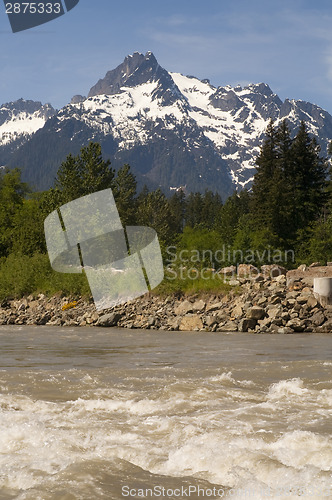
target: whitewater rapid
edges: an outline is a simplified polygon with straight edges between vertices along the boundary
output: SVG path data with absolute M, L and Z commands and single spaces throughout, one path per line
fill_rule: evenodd
M 163 498 L 185 498 L 189 492 L 192 498 L 230 498 L 282 498 L 332 498 L 331 466 L 332 462 L 332 341 L 328 335 L 258 336 L 247 334 L 178 333 L 108 330 L 87 328 L 75 329 L 2 327 L 0 331 L 0 499 L 47 499 L 136 498 Z

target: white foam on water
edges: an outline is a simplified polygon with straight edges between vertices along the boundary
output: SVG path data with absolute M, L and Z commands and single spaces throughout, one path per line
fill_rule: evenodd
M 271 446 L 275 456 L 284 464 L 297 469 L 303 469 L 309 466 L 313 466 L 322 471 L 331 471 L 332 460 L 331 449 L 332 444 L 331 439 L 325 436 L 320 436 L 314 433 L 306 431 L 297 430 L 285 434 Z
M 214 382 L 219 382 L 225 385 L 248 386 L 246 387 L 255 386 L 254 382 L 250 380 L 237 380 L 233 378 L 231 370 L 230 372 L 224 372 L 218 375 L 213 376 L 208 379 L 209 381 Z
M 282 380 L 277 383 L 271 385 L 269 390 L 268 397 L 271 400 L 287 398 L 294 396 L 302 397 L 304 394 L 308 393 L 308 389 L 305 388 L 302 380 L 298 378 L 296 378 L 289 380 Z
M 317 398 L 317 402 L 325 407 L 325 406 L 331 410 L 331 419 L 332 417 L 332 389 L 322 389 L 318 395 Z
M 236 384 L 236 380 L 232 377 L 232 372 L 224 372 L 219 375 L 213 376 L 208 379 L 213 382 L 213 381 L 217 382 L 226 383 L 230 382 L 232 384 Z
M 264 439 L 253 436 L 232 438 L 228 433 L 221 433 L 215 432 L 201 436 L 196 436 L 170 453 L 168 461 L 164 466 L 164 473 L 181 476 L 187 474 L 205 478 L 214 483 L 221 484 L 234 490 L 248 487 L 248 480 L 252 481 L 250 486 L 255 486 L 257 494 L 255 498 L 260 498 L 259 489 L 262 485 L 273 492 L 278 488 L 301 487 L 305 486 L 307 489 L 318 481 L 320 486 L 327 488 L 330 486 L 332 451 L 331 442 L 312 433 L 303 433 L 297 431 L 292 433 L 285 433 L 281 438 L 271 442 Z M 234 494 L 234 499 L 242 496 Z
M 332 445 L 326 433 L 314 429 L 312 422 L 316 421 L 323 428 L 330 422 L 332 397 L 332 389 L 313 384 L 309 385 L 297 377 L 262 386 L 256 381 L 242 380 L 232 371 L 215 371 L 203 377 L 177 378 L 170 374 L 158 378 L 156 369 L 149 376 L 150 385 L 142 382 L 142 378 L 132 376 L 116 385 L 104 382 L 108 377 L 94 372 L 90 374 L 51 372 L 40 375 L 46 383 L 75 385 L 80 379 L 80 386 L 74 389 L 83 396 L 64 401 L 53 402 L 22 395 L 0 394 L 0 488 L 27 491 L 55 481 L 74 465 L 97 460 L 108 464 L 111 471 L 113 462 L 120 459 L 155 474 L 171 477 L 193 476 L 234 489 L 230 498 L 243 498 L 240 488 L 256 488 L 256 499 L 264 498 L 264 488 L 270 488 L 273 496 L 279 488 L 310 486 L 318 484 L 328 488 L 330 484 L 332 457 Z M 276 498 L 299 498 L 295 495 Z

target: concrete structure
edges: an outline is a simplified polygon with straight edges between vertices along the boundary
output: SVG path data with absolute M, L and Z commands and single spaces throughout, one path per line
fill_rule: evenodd
M 322 277 L 318 278 L 314 278 L 314 294 L 316 298 L 320 302 L 323 307 L 328 306 L 332 306 L 332 278 L 326 277 Z

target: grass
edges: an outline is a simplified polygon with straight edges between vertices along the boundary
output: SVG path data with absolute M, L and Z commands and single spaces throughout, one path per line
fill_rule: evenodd
M 42 254 L 36 254 L 31 257 L 17 253 L 4 258 L 0 259 L 0 300 L 11 299 L 18 299 L 31 294 L 36 295 L 42 293 L 49 297 L 60 293 L 64 296 L 75 296 L 90 297 L 91 293 L 88 281 L 85 273 L 79 274 L 72 274 L 58 273 L 51 268 L 48 255 Z M 166 269 L 164 280 L 152 293 L 163 297 L 173 295 L 214 294 L 226 294 L 233 290 L 236 294 L 239 289 L 224 282 L 222 276 L 211 272 L 205 272 L 202 276 L 196 272 L 191 271 L 175 276 L 175 273 Z M 130 282 L 127 287 L 130 288 Z M 114 285 L 113 281 L 110 285 Z
M 31 257 L 20 254 L 11 254 L 9 257 L 0 259 L 0 300 L 12 298 L 19 298 L 31 294 L 35 295 L 42 293 L 48 296 L 54 295 L 60 292 L 64 295 L 90 296 L 90 289 L 85 274 L 65 274 L 57 273 L 52 269 L 47 255 L 41 254 L 36 254 Z
M 201 273 L 197 276 L 197 272 L 190 273 L 190 272 L 183 274 L 179 273 L 176 277 L 174 272 L 169 273 L 166 268 L 164 280 L 153 292 L 154 294 L 164 296 L 187 294 L 185 295 L 203 294 L 212 294 L 216 295 L 221 294 L 227 294 L 232 290 L 236 292 L 239 290 L 239 287 L 235 287 L 224 281 L 223 276 L 212 272 L 205 272 L 202 277 Z

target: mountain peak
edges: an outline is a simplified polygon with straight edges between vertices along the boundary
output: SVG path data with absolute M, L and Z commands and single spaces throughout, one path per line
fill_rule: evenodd
M 250 92 L 264 95 L 267 97 L 273 96 L 274 94 L 268 84 L 262 83 L 257 83 L 255 84 L 251 84 L 245 87 L 244 90 L 247 90 L 247 88 Z
M 91 88 L 88 97 L 104 94 L 111 95 L 121 93 L 121 87 L 132 87 L 151 81 L 155 81 L 161 78 L 167 72 L 160 67 L 153 53 L 149 51 L 144 55 L 138 52 L 134 52 L 132 55 L 128 55 L 120 65 L 107 73 L 103 79 L 99 80 L 97 84 Z
M 72 105 L 66 106 L 47 122 L 45 112 L 53 112 L 39 103 L 21 100 L 0 107 L 0 146 L 1 164 L 12 167 L 20 165 L 24 173 L 24 180 L 33 184 L 40 190 L 48 188 L 56 175 L 57 168 L 69 153 L 75 154 L 90 141 L 100 142 L 104 154 L 112 158 L 112 166 L 116 169 L 125 164 L 130 164 L 140 186 L 146 184 L 153 189 L 160 187 L 167 192 L 172 187 L 186 186 L 186 192 L 203 192 L 207 189 L 219 192 L 224 199 L 236 189 L 250 187 L 255 171 L 255 162 L 267 125 L 272 117 L 278 125 L 282 119 L 288 119 L 292 137 L 296 132 L 301 120 L 305 120 L 310 134 L 318 136 L 323 153 L 332 139 L 332 116 L 315 105 L 302 101 L 286 100 L 282 102 L 266 83 L 262 83 L 217 87 L 204 80 L 168 72 L 159 64 L 152 52 L 144 53 L 136 52 L 127 56 L 119 66 L 111 71 L 90 90 L 89 99 L 79 95 L 73 96 Z M 58 147 L 54 148 L 55 136 Z
M 39 117 L 45 120 L 45 121 L 56 113 L 56 111 L 49 103 L 43 105 L 40 101 L 27 100 L 20 98 L 21 99 L 4 104 L 0 106 L 0 127 L 7 122 L 9 122 L 15 119 L 22 122 L 23 118 L 34 115 L 35 117 Z M 1 132 L 0 134 L 0 144 L 1 142 Z

